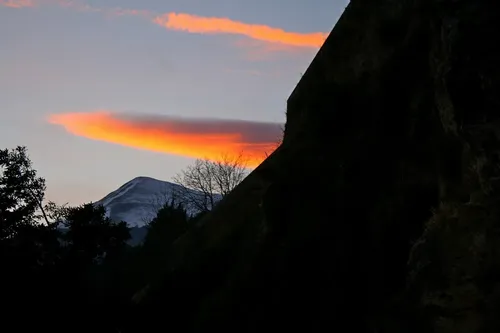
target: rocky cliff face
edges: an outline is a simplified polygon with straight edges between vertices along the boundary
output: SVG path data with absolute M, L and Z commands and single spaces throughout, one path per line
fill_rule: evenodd
M 195 332 L 210 329 L 244 332 L 297 329 L 312 331 L 409 332 L 499 332 L 500 321 L 496 315 L 500 308 L 500 196 L 499 191 L 500 85 L 500 13 L 491 1 L 440 0 L 376 1 L 353 0 L 288 100 L 287 121 L 284 143 L 206 218 L 203 225 L 187 234 L 175 244 L 168 272 L 139 303 L 154 306 L 160 301 L 176 310 L 174 317 Z

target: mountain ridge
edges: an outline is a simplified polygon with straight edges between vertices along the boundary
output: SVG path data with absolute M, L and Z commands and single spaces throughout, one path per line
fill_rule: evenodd
M 120 186 L 115 190 L 112 191 L 99 200 L 94 203 L 97 205 L 102 205 L 106 211 L 106 216 L 116 221 L 124 221 L 131 227 L 144 227 L 154 216 L 160 205 L 162 205 L 172 198 L 172 193 L 179 185 L 169 182 L 146 176 L 138 176 Z
M 184 189 L 181 185 L 147 176 L 138 176 L 118 187 L 116 190 L 112 191 L 102 198 L 94 203 L 97 205 L 102 205 L 106 211 L 106 216 L 115 221 L 124 221 L 132 228 L 141 228 L 146 226 L 148 222 L 154 218 L 157 212 L 164 204 L 173 199 L 174 193 Z M 185 207 L 189 215 L 195 215 L 200 212 L 192 207 Z M 203 194 L 200 191 L 190 190 L 195 193 Z M 221 199 L 220 196 L 217 201 Z

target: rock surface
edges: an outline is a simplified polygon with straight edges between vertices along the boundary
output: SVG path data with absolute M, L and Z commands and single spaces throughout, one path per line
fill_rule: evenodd
M 500 232 L 499 178 L 500 98 L 500 14 L 493 1 L 437 0 L 352 0 L 288 101 L 286 132 L 283 144 L 209 214 L 200 227 L 192 230 L 174 244 L 168 274 L 142 292 L 136 299 L 143 310 L 162 307 L 170 314 L 169 327 L 183 326 L 183 331 L 198 332 L 210 330 L 241 332 L 301 329 L 309 331 L 412 332 L 500 332 Z M 163 318 L 151 325 L 161 325 Z

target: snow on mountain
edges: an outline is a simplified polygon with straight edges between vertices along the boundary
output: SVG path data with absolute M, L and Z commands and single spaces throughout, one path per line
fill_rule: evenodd
M 135 227 L 139 228 L 144 226 L 155 216 L 158 209 L 164 204 L 172 198 L 172 194 L 176 189 L 180 189 L 180 186 L 171 182 L 163 181 L 148 177 L 137 177 L 123 185 L 94 204 L 99 205 L 103 205 L 107 212 L 107 216 L 116 221 L 126 221 L 130 227 Z M 193 214 L 198 213 L 191 209 L 188 213 Z

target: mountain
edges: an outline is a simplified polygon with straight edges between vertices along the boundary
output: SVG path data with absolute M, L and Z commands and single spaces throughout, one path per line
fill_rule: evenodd
M 171 194 L 178 185 L 165 181 L 163 181 L 148 177 L 136 177 L 110 193 L 100 200 L 96 202 L 96 205 L 103 205 L 107 212 L 107 216 L 114 220 L 127 222 L 130 227 L 141 227 L 146 225 L 146 223 L 154 217 L 156 211 L 168 200 L 172 197 Z
M 137 177 L 121 186 L 116 190 L 110 193 L 100 200 L 95 203 L 98 205 L 103 205 L 107 212 L 107 216 L 116 221 L 125 221 L 131 228 L 140 228 L 145 226 L 152 218 L 156 216 L 156 212 L 168 201 L 172 199 L 172 193 L 181 189 L 181 186 L 173 183 L 156 179 L 149 177 Z M 194 209 L 188 209 L 188 213 L 193 215 L 199 212 Z M 193 192 L 201 193 L 196 191 Z

